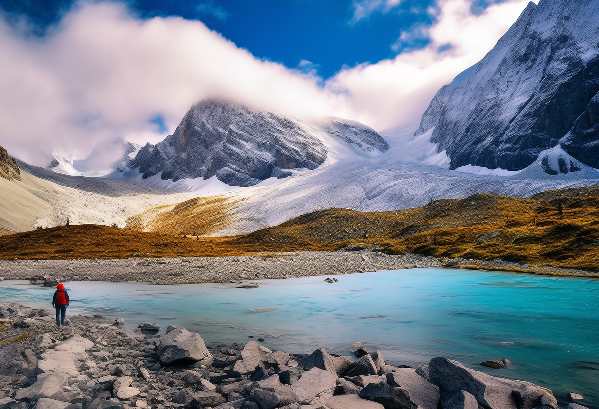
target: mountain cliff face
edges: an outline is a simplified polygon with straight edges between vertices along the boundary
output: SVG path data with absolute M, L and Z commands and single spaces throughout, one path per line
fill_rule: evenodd
M 4 148 L 0 146 L 0 177 L 9 180 L 21 180 L 20 171 L 19 167 L 13 158 L 9 156 L 7 152 Z
M 451 160 L 451 169 L 467 165 L 514 170 L 520 170 L 532 164 L 541 152 L 559 145 L 569 154 L 591 167 L 599 167 L 599 2 L 595 0 L 540 0 L 539 4 L 530 3 L 518 20 L 481 61 L 456 77 L 452 83 L 440 89 L 423 116 L 416 136 L 433 129 L 431 142 L 437 143 L 439 152 L 445 151 Z
M 292 118 L 265 111 L 255 111 L 243 105 L 221 101 L 205 101 L 191 107 L 174 133 L 156 145 L 146 144 L 129 164 L 130 168 L 139 170 L 144 179 L 159 174 L 162 179 L 175 181 L 185 178 L 200 178 L 208 179 L 215 176 L 221 181 L 232 186 L 251 186 L 271 177 L 283 178 L 290 175 L 292 169 L 315 169 L 325 161 L 328 151 L 322 137 L 326 136 L 340 139 L 353 146 L 368 152 L 386 150 L 388 146 L 382 137 L 373 130 L 362 124 L 336 119 L 329 120 L 325 126 L 311 125 Z

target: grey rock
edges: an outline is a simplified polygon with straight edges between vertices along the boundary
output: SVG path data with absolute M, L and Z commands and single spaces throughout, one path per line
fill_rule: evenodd
M 327 408 L 332 409 L 382 409 L 385 407 L 378 403 L 360 398 L 357 394 L 350 395 L 346 395 L 334 396 L 326 400 L 326 404 Z
M 190 332 L 183 328 L 178 328 L 163 336 L 158 346 L 157 350 L 161 363 L 165 365 L 193 363 L 211 356 L 202 339 L 199 334 Z
M 142 331 L 151 332 L 157 332 L 160 330 L 160 326 L 157 324 L 149 322 L 143 322 L 138 325 L 138 328 L 142 330 Z
M 368 375 L 377 375 L 378 371 L 374 362 L 370 354 L 363 356 L 349 365 L 344 374 L 347 378 L 349 376 Z
M 294 369 L 290 368 L 279 373 L 279 379 L 282 384 L 292 385 L 294 383 L 301 377 L 302 371 L 299 369 Z
M 60 391 L 65 380 L 62 376 L 54 374 L 41 374 L 37 376 L 37 381 L 29 387 L 20 389 L 16 392 L 15 398 L 18 400 L 26 399 L 31 400 L 41 398 L 48 398 Z
M 378 374 L 380 374 L 382 369 L 385 365 L 385 362 L 380 351 L 377 350 L 370 353 L 370 355 L 373 361 L 376 368 Z
M 267 361 L 272 351 L 265 347 L 254 341 L 251 341 L 246 344 L 244 348 L 241 352 L 242 361 L 236 362 L 234 369 L 241 373 L 246 373 L 253 372 L 258 365 L 262 364 Z
M 210 391 L 201 391 L 193 394 L 193 398 L 192 402 L 196 402 L 202 407 L 214 407 L 226 402 L 226 400 L 223 396 L 216 392 Z
M 128 400 L 140 394 L 140 390 L 137 388 L 131 386 L 133 379 L 128 376 L 118 377 L 114 382 L 113 387 L 113 393 L 115 397 L 121 400 Z
M 336 357 L 329 354 L 322 348 L 316 350 L 310 355 L 303 360 L 302 365 L 304 370 L 308 371 L 313 368 L 317 368 L 328 371 L 336 375 L 339 375 L 349 368 L 351 362 L 348 358 L 342 357 Z
M 408 391 L 412 402 L 422 409 L 437 409 L 440 401 L 440 392 L 438 387 L 432 384 L 417 374 L 415 369 L 407 368 L 400 368 L 387 375 L 387 380 L 388 384 L 394 387 L 400 387 Z
M 440 357 L 431 359 L 429 366 L 429 373 L 431 382 L 440 388 L 442 394 L 447 393 L 451 394 L 458 393 L 463 390 L 472 394 L 479 403 L 493 409 L 534 409 L 540 404 L 543 397 L 547 399 L 548 405 L 556 409 L 558 405 L 551 391 L 528 382 L 510 380 L 491 376 L 465 367 L 459 362 Z
M 425 379 L 430 382 L 429 370 L 429 366 L 427 365 L 421 365 L 416 368 L 416 372 L 417 374 Z
M 381 382 L 377 384 L 372 383 L 367 385 L 358 395 L 360 398 L 370 400 L 381 404 L 386 409 L 417 409 L 417 406 L 411 401 L 409 393 L 404 389 L 397 387 L 393 387 L 385 382 Z
M 442 409 L 478 409 L 479 407 L 475 397 L 471 394 L 465 391 L 461 391 L 453 394 L 444 394 L 442 402 Z
M 280 403 L 279 399 L 275 393 L 271 391 L 260 389 L 256 389 L 254 392 L 254 398 L 256 402 L 262 409 L 273 409 L 277 407 Z
M 341 378 L 337 380 L 337 385 L 334 392 L 334 395 L 343 395 L 358 394 L 363 388 L 345 379 Z
M 188 405 L 194 398 L 191 393 L 187 390 L 184 389 L 176 393 L 173 397 L 172 401 L 180 405 Z
M 65 409 L 68 405 L 69 407 L 69 403 L 56 400 L 48 398 L 39 398 L 35 406 L 35 409 Z
M 291 386 L 292 389 L 297 396 L 299 403 L 310 403 L 314 398 L 327 395 L 333 395 L 337 382 L 338 377 L 328 371 L 322 370 L 318 368 L 312 368 L 311 370 L 304 372 L 300 379 Z
M 567 409 L 588 409 L 587 407 L 580 404 L 571 402 L 571 404 L 570 402 L 566 408 Z
M 510 362 L 509 360 L 505 359 L 500 359 L 498 360 L 489 360 L 481 362 L 480 365 L 483 366 L 495 369 L 499 369 L 506 368 Z
M 386 382 L 387 380 L 386 376 L 370 375 L 358 375 L 360 376 L 348 377 L 347 376 L 344 378 L 363 389 L 366 386 L 371 383 L 375 383 Z
M 583 400 L 583 396 L 580 394 L 574 392 L 570 392 L 567 397 L 570 402 L 575 402 L 581 400 Z
M 281 351 L 276 351 L 272 352 L 271 357 L 274 361 L 276 361 L 279 366 L 285 366 L 289 362 L 290 356 L 287 352 Z
M 120 317 L 119 317 L 115 319 L 114 324 L 114 325 L 119 326 L 119 325 L 123 325 L 125 321 L 124 318 Z

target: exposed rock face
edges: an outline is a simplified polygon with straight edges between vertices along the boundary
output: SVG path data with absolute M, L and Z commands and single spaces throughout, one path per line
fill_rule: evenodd
M 422 118 L 417 136 L 433 129 L 431 141 L 438 144 L 439 152 L 446 151 L 451 160 L 451 169 L 466 165 L 513 170 L 523 169 L 534 162 L 540 152 L 561 143 L 565 151 L 588 166 L 599 167 L 599 49 L 599 3 L 592 0 L 541 0 L 538 5 L 530 3 L 518 20 L 481 61 L 455 78 L 453 82 L 439 90 Z
M 433 358 L 429 364 L 429 374 L 431 382 L 440 387 L 442 399 L 447 395 L 453 395 L 465 391 L 473 395 L 478 402 L 486 407 L 493 409 L 532 409 L 538 406 L 543 405 L 556 409 L 558 408 L 557 402 L 551 391 L 536 385 L 522 381 L 517 381 L 495 377 L 465 367 L 458 362 L 442 358 Z
M 7 152 L 4 148 L 0 146 L 0 177 L 9 180 L 21 180 L 20 169 L 16 162 L 13 158 L 9 156 Z
M 382 137 L 365 125 L 339 119 L 331 119 L 324 128 L 271 112 L 253 110 L 243 105 L 220 101 L 205 101 L 191 107 L 174 133 L 155 146 L 147 144 L 127 166 L 131 168 L 138 168 L 144 179 L 160 173 L 162 179 L 175 181 L 185 178 L 200 178 L 208 179 L 215 176 L 221 181 L 231 186 L 251 186 L 271 177 L 283 178 L 291 175 L 290 169 L 315 169 L 324 162 L 327 156 L 327 149 L 320 138 L 329 130 L 332 136 L 360 149 L 370 152 L 387 150 L 388 146 Z

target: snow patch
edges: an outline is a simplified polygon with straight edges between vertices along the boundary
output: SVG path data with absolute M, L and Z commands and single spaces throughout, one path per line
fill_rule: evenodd
M 509 176 L 513 176 L 519 173 L 521 171 L 511 171 L 499 168 L 495 169 L 489 169 L 489 168 L 470 165 L 466 165 L 455 169 L 455 171 L 464 173 L 468 173 L 478 175 L 485 175 L 506 177 Z

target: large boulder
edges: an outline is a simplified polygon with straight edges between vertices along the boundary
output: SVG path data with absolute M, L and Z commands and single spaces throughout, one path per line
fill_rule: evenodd
M 157 352 L 163 365 L 182 364 L 187 364 L 199 361 L 203 359 L 211 356 L 202 339 L 199 334 L 190 332 L 183 328 L 176 328 L 164 336 L 157 348 Z
M 430 381 L 441 389 L 441 396 L 447 394 L 452 395 L 464 391 L 468 392 L 474 396 L 479 404 L 492 409 L 532 409 L 543 404 L 549 407 L 558 409 L 557 401 L 550 390 L 528 382 L 505 379 L 491 376 L 481 372 L 464 367 L 461 363 L 444 358 L 438 357 L 431 360 L 429 364 L 429 371 Z
M 265 347 L 254 341 L 249 341 L 241 352 L 241 360 L 237 361 L 234 366 L 233 371 L 240 374 L 244 374 L 254 372 L 257 366 L 263 365 L 264 363 L 269 361 L 272 351 Z
M 437 409 L 440 401 L 440 395 L 439 388 L 428 381 L 416 373 L 416 370 L 411 368 L 399 368 L 387 375 L 387 381 L 389 385 L 396 387 L 400 387 L 408 391 L 412 401 L 421 409 Z
M 312 368 L 310 371 L 304 372 L 300 379 L 294 383 L 291 387 L 294 392 L 298 397 L 299 402 L 308 404 L 315 398 L 323 396 L 332 396 L 334 392 L 337 382 L 337 376 L 328 371 L 322 370 L 318 368 Z
M 317 368 L 328 371 L 336 375 L 339 375 L 347 369 L 351 365 L 351 361 L 345 357 L 336 357 L 331 355 L 322 348 L 316 350 L 310 355 L 303 360 L 302 365 L 303 369 L 307 371 L 313 368 Z
M 363 356 L 349 365 L 347 369 L 344 374 L 344 376 L 375 375 L 378 375 L 378 370 L 370 354 L 368 354 Z
M 372 383 L 367 385 L 358 395 L 360 398 L 370 400 L 379 403 L 386 409 L 417 409 L 417 405 L 412 402 L 409 393 L 404 389 L 397 387 L 393 387 L 385 382 L 381 382 L 377 384 Z
M 475 397 L 471 394 L 464 391 L 459 392 L 451 395 L 445 394 L 442 401 L 442 409 L 478 409 L 479 407 Z

